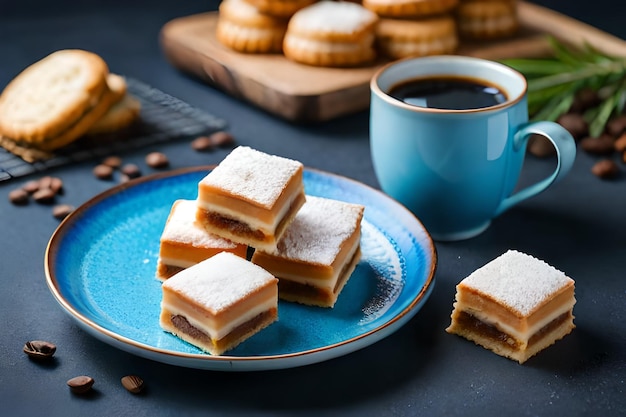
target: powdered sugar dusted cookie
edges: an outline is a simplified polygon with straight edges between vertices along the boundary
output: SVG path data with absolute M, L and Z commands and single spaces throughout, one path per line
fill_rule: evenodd
M 356 66 L 368 63 L 374 60 L 376 56 L 374 45 L 374 30 L 379 17 L 373 12 L 356 3 L 328 1 L 324 0 L 296 12 L 289 22 L 283 45 L 283 51 L 286 57 L 294 61 L 315 66 L 335 66 L 339 67 Z
M 462 38 L 481 40 L 491 40 L 511 36 L 516 33 L 519 28 L 519 21 L 517 11 L 517 4 L 516 0 L 464 0 L 459 5 L 456 11 L 459 34 Z
M 454 53 L 458 46 L 458 37 L 454 18 L 449 15 L 441 15 L 428 18 L 410 20 L 404 19 L 381 19 L 376 29 L 376 44 L 380 51 L 390 58 L 396 59 L 413 56 L 420 56 L 437 55 Z

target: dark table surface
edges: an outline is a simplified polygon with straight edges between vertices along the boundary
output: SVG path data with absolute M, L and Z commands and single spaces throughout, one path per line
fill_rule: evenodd
M 435 288 L 427 303 L 410 322 L 389 337 L 352 354 L 320 363 L 292 369 L 254 372 L 220 372 L 181 368 L 138 357 L 108 345 L 84 332 L 57 304 L 46 285 L 43 260 L 47 243 L 58 224 L 48 207 L 34 204 L 19 208 L 8 203 L 7 192 L 27 179 L 0 184 L 0 416 L 227 415 L 501 415 L 626 415 L 626 287 L 624 263 L 626 256 L 626 167 L 615 181 L 601 181 L 589 172 L 596 159 L 580 151 L 571 174 L 548 191 L 504 213 L 483 235 L 460 243 L 437 243 L 438 263 Z M 162 25 L 173 18 L 216 9 L 217 1 L 144 1 L 50 2 L 22 0 L 0 3 L 0 85 L 4 86 L 23 68 L 58 48 L 84 48 L 100 54 L 114 71 L 143 81 L 225 120 L 238 143 L 302 161 L 306 166 L 332 172 L 378 187 L 369 155 L 367 111 L 322 124 L 301 126 L 285 122 L 176 71 L 166 61 L 157 40 Z M 446 333 L 457 282 L 511 247 L 543 259 L 576 279 L 575 331 L 523 365 L 498 356 L 463 339 Z M 607 0 L 593 2 L 544 0 L 543 4 L 623 38 L 626 34 L 623 5 Z M 91 173 L 93 162 L 84 162 L 49 172 L 65 181 L 64 203 L 79 205 L 112 185 L 95 179 Z M 196 153 L 183 141 L 158 146 L 171 158 L 172 168 L 218 163 L 228 151 Z M 54 361 L 45 366 L 27 359 L 22 350 L 25 340 L 48 339 L 59 346 Z M 65 380 L 83 373 L 96 379 L 94 395 L 82 398 L 69 393 Z M 141 375 L 148 386 L 143 395 L 133 396 L 120 387 L 120 377 L 129 374 Z M 545 175 L 552 170 L 551 161 L 529 158 L 522 178 Z M 145 167 L 143 158 L 149 148 L 123 154 L 124 160 Z

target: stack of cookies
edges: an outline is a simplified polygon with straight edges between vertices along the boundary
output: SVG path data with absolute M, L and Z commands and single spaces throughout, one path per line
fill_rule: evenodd
M 128 93 L 126 81 L 123 77 L 109 72 L 106 62 L 98 55 L 84 50 L 61 50 L 51 54 L 22 71 L 8 84 L 0 96 L 0 145 L 29 162 L 49 158 L 52 152 L 69 144 L 86 135 L 93 135 L 113 132 L 130 124 L 139 116 L 140 102 Z
M 459 4 L 456 11 L 458 32 L 462 39 L 481 40 L 492 40 L 512 36 L 519 30 L 519 21 L 517 11 L 517 0 L 460 0 Z
M 245 53 L 282 53 L 290 60 L 308 65 L 328 67 L 351 67 L 371 64 L 379 56 L 394 59 L 416 56 L 448 54 L 456 52 L 459 44 L 459 38 L 473 40 L 494 40 L 514 34 L 518 30 L 517 7 L 516 0 L 359 0 L 343 1 L 321 0 L 224 0 L 220 6 L 216 34 L 219 41 L 231 49 Z
M 381 18 L 376 30 L 376 39 L 379 50 L 389 58 L 396 59 L 412 56 L 421 56 L 447 54 L 454 53 L 458 46 L 458 40 L 454 12 L 459 0 L 363 0 L 363 6 L 377 13 Z

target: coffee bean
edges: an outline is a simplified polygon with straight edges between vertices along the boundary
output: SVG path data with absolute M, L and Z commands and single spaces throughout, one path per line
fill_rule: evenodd
M 37 203 L 44 204 L 49 204 L 53 202 L 55 200 L 56 194 L 51 188 L 41 188 L 33 194 L 33 198 Z
M 52 212 L 53 216 L 58 220 L 62 220 L 66 217 L 72 212 L 75 210 L 74 206 L 67 204 L 58 204 L 53 207 Z
M 66 382 L 72 392 L 76 394 L 84 394 L 90 391 L 95 382 L 93 378 L 88 376 L 78 376 L 70 379 Z
M 144 386 L 144 381 L 139 377 L 135 375 L 128 375 L 121 378 L 121 382 L 125 389 L 134 394 L 138 394 L 143 390 Z
M 60 178 L 56 177 L 51 177 L 49 188 L 53 190 L 56 194 L 61 194 L 63 191 L 63 182 Z
M 15 189 L 10 191 L 8 195 L 9 201 L 15 205 L 24 205 L 28 203 L 29 199 L 29 193 L 20 187 L 19 189 Z
M 191 147 L 196 151 L 200 152 L 204 152 L 212 150 L 214 147 L 213 141 L 209 137 L 205 136 L 200 136 L 202 137 L 198 137 L 191 142 Z
M 23 350 L 30 358 L 38 360 L 44 360 L 49 359 L 53 356 L 56 351 L 56 345 L 50 342 L 44 341 L 40 341 L 37 340 L 33 341 L 29 341 L 24 345 Z
M 543 136 L 535 134 L 530 137 L 528 145 L 528 151 L 532 154 L 538 157 L 545 157 L 556 154 L 555 148 L 549 140 Z
M 596 90 L 590 88 L 586 88 L 579 91 L 576 95 L 573 103 L 570 109 L 570 112 L 577 113 L 581 113 L 593 106 L 599 104 L 601 100 Z
M 585 138 L 580 141 L 580 145 L 582 149 L 591 154 L 598 155 L 606 155 L 610 154 L 614 152 L 614 140 L 609 134 L 603 134 L 596 138 L 590 137 Z
M 226 146 L 231 144 L 234 142 L 234 138 L 230 133 L 223 131 L 219 131 L 210 135 L 210 138 L 212 142 L 215 146 Z
M 625 133 L 618 137 L 614 143 L 614 147 L 617 152 L 625 152 L 626 150 L 626 133 Z
M 145 158 L 145 162 L 149 167 L 159 169 L 166 168 L 169 164 L 169 160 L 167 156 L 163 153 L 159 152 L 152 152 L 147 154 Z
M 576 139 L 580 139 L 588 134 L 588 125 L 584 118 L 581 114 L 575 113 L 566 113 L 559 117 L 557 121 L 560 125 L 570 132 L 571 135 Z
M 52 185 L 53 179 L 51 176 L 43 176 L 39 181 L 39 190 L 46 189 L 52 189 Z
M 138 166 L 134 164 L 126 164 L 121 167 L 121 170 L 122 174 L 126 175 L 130 178 L 136 178 L 140 176 L 141 176 L 141 172 Z
M 612 160 L 608 159 L 604 159 L 599 161 L 593 165 L 591 172 L 598 177 L 604 179 L 611 179 L 616 178 L 619 174 L 619 168 L 616 163 Z
M 116 169 L 120 168 L 122 164 L 122 160 L 120 157 L 116 156 L 109 156 L 102 161 L 102 164 L 110 167 Z
M 615 137 L 622 135 L 622 133 L 626 132 L 626 115 L 620 115 L 615 117 L 608 121 L 606 125 L 606 129 L 607 133 Z
M 32 180 L 25 183 L 22 187 L 22 189 L 28 193 L 31 194 L 35 192 L 39 189 L 40 185 L 38 180 Z
M 114 170 L 111 166 L 103 164 L 99 164 L 93 168 L 93 173 L 96 178 L 104 180 L 107 180 L 112 178 Z

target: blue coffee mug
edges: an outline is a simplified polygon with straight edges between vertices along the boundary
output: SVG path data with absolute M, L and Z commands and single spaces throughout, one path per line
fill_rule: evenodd
M 370 146 L 373 165 L 382 190 L 408 208 L 418 217 L 435 240 L 447 241 L 466 239 L 477 235 L 487 229 L 493 219 L 516 204 L 543 191 L 566 175 L 572 167 L 576 152 L 575 140 L 563 127 L 551 121 L 528 122 L 527 83 L 522 74 L 503 64 L 478 58 L 459 56 L 433 56 L 405 59 L 391 63 L 378 70 L 371 80 L 370 127 Z M 506 101 L 488 107 L 454 110 L 423 107 L 407 103 L 390 95 L 392 88 L 407 81 L 441 76 L 470 79 L 496 86 L 505 94 Z M 515 190 L 521 171 L 529 137 L 534 134 L 542 135 L 551 141 L 556 150 L 557 160 L 556 167 L 552 175 L 519 191 Z

